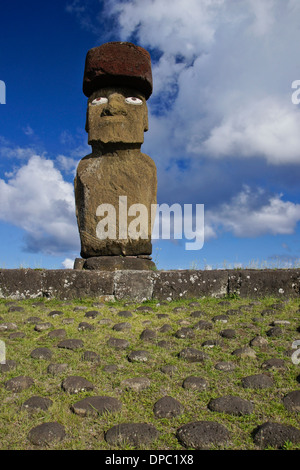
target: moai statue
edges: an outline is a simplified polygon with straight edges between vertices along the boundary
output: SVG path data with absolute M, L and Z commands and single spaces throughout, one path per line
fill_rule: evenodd
M 84 157 L 79 163 L 74 183 L 75 191 L 76 213 L 81 243 L 81 256 L 85 261 L 75 260 L 75 268 L 112 270 L 119 269 L 152 269 L 156 266 L 151 260 L 152 247 L 151 238 L 155 213 L 157 185 L 156 166 L 152 159 L 140 151 L 144 140 L 144 132 L 148 130 L 148 120 L 147 101 L 152 92 L 152 76 L 150 54 L 144 49 L 129 42 L 111 42 L 89 50 L 86 57 L 83 85 L 83 92 L 88 98 L 86 122 L 86 130 L 88 134 L 88 142 L 92 148 L 92 153 Z

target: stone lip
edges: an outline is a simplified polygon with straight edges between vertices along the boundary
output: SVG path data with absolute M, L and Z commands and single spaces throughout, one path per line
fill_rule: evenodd
M 110 42 L 88 50 L 86 57 L 83 84 L 83 93 L 88 97 L 95 91 L 102 88 L 112 86 L 122 86 L 138 90 L 143 93 L 147 100 L 152 93 L 153 85 L 150 54 L 143 48 L 128 42 Z
M 121 300 L 126 299 L 141 302 L 152 299 L 170 301 L 181 299 L 204 297 L 212 297 L 221 298 L 232 295 L 237 295 L 242 298 L 259 298 L 272 295 L 277 298 L 285 299 L 290 298 L 299 298 L 300 292 L 300 269 L 256 270 L 185 270 L 163 271 L 141 270 L 126 270 L 108 271 L 73 269 L 44 270 L 24 269 L 0 269 L 0 298 L 20 299 L 45 297 L 49 298 L 70 299 L 90 297 L 106 300 Z

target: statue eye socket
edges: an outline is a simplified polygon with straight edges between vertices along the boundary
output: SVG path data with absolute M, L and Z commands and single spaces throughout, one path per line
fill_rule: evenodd
M 127 97 L 126 99 L 125 97 L 125 102 L 129 104 L 136 105 L 142 105 L 143 103 L 144 102 L 140 99 L 136 97 Z
M 93 100 L 91 104 L 93 105 L 97 105 L 106 104 L 108 101 L 108 99 L 104 97 L 98 97 Z

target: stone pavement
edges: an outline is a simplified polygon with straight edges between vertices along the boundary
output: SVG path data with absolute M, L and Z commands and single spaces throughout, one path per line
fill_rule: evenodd
M 1 301 L 0 306 L 0 339 L 5 346 L 6 363 L 0 365 L 1 435 L 1 447 L 5 449 L 58 448 L 125 449 L 129 447 L 137 449 L 264 449 L 268 447 L 278 449 L 288 445 L 298 449 L 300 444 L 299 412 L 300 408 L 300 375 L 297 342 L 300 338 L 299 304 L 297 300 L 269 302 L 233 299 L 208 301 L 204 300 L 184 303 L 121 304 L 90 302 L 54 302 Z

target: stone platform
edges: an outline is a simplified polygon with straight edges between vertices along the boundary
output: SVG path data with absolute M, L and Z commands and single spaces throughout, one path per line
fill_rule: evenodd
M 156 268 L 155 264 L 148 255 L 139 255 L 137 256 L 128 256 L 124 257 L 118 256 L 107 256 L 91 257 L 86 259 L 80 258 L 76 258 L 74 264 L 74 269 L 94 270 L 103 271 L 109 271 L 132 270 L 155 270 Z
M 104 271 L 94 270 L 80 270 L 74 269 L 66 270 L 0 269 L 0 298 L 24 299 L 45 297 L 66 300 L 71 299 L 94 298 L 106 300 L 128 300 L 140 302 L 153 299 L 168 301 L 189 298 L 238 296 L 242 298 L 261 298 L 267 296 L 272 296 L 278 298 L 298 298 L 300 291 L 300 269 L 256 270 L 181 270 L 167 271 L 133 270 Z

